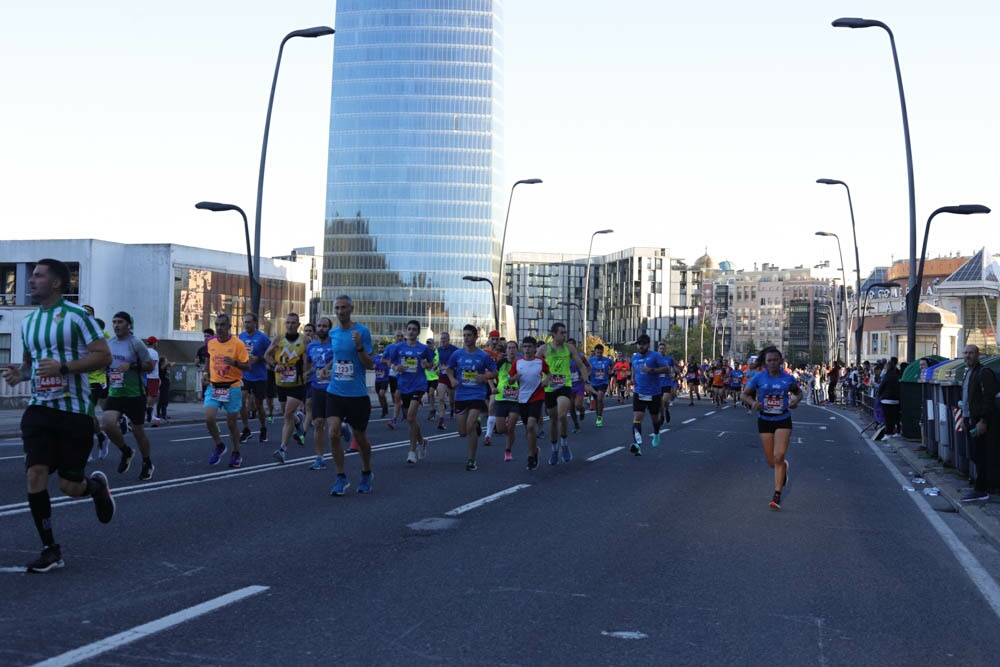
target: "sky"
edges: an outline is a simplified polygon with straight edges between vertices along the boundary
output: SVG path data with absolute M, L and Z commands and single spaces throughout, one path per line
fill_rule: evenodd
M 843 16 L 881 19 L 894 31 L 906 96 L 914 162 L 918 247 L 928 215 L 939 206 L 972 203 L 999 206 L 1000 41 L 995 38 L 1000 4 L 983 0 L 826 2 L 764 0 L 754 3 L 708 0 L 698 3 L 641 0 L 504 2 L 506 183 L 540 177 L 544 184 L 518 187 L 511 206 L 506 251 L 555 251 L 586 254 L 592 231 L 611 227 L 616 233 L 598 238 L 595 255 L 633 246 L 665 247 L 690 263 L 704 252 L 746 269 L 765 262 L 787 267 L 839 261 L 835 240 L 814 236 L 819 229 L 839 234 L 849 271 L 854 268 L 849 208 L 844 188 L 815 184 L 817 177 L 843 180 L 851 186 L 863 274 L 908 255 L 909 211 L 901 113 L 888 35 L 880 29 L 833 29 L 830 21 Z M 210 200 L 239 204 L 253 220 L 262 133 L 278 44 L 289 30 L 335 23 L 335 2 L 324 0 L 183 0 L 154 4 L 107 0 L 93 3 L 40 1 L 4 3 L 0 19 L 0 205 L 1 238 L 94 238 L 137 243 L 171 242 L 242 252 L 245 246 L 239 215 L 195 210 L 196 201 Z M 261 253 L 267 256 L 322 243 L 334 37 L 291 40 L 284 50 L 269 138 L 262 215 Z M 939 216 L 931 229 L 927 257 L 1000 248 L 994 216 Z

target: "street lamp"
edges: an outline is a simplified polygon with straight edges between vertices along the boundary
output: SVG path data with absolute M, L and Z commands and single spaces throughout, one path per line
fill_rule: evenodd
M 923 277 L 927 244 L 931 222 L 935 216 L 941 213 L 948 213 L 960 215 L 987 214 L 992 211 L 987 206 L 977 205 L 961 205 L 940 207 L 931 214 L 926 223 L 915 286 L 910 288 L 906 296 L 907 324 L 907 333 L 908 337 L 907 344 L 908 356 L 907 361 L 911 362 L 915 360 L 916 325 L 922 281 Z
M 865 291 L 864 303 L 859 310 L 859 321 L 856 338 L 858 343 L 857 361 L 856 370 L 860 370 L 861 364 L 861 342 L 863 337 L 864 323 L 866 316 L 868 307 L 868 303 L 871 292 L 874 288 L 881 288 L 888 289 L 901 286 L 898 282 L 879 282 L 869 285 Z
M 245 229 L 248 270 L 248 274 L 250 282 L 251 298 L 251 303 L 255 292 L 259 297 L 260 289 L 260 285 L 256 275 L 252 261 L 252 256 L 250 244 L 250 237 L 248 221 L 245 213 L 239 206 L 228 204 L 205 201 L 195 204 L 196 209 L 216 212 L 237 211 L 242 217 Z
M 918 289 L 916 274 L 916 234 L 915 191 L 911 147 L 907 113 L 901 73 L 893 34 L 889 27 L 882 21 L 858 18 L 840 18 L 832 22 L 833 27 L 859 28 L 878 27 L 886 31 L 889 37 L 894 62 L 901 108 L 908 182 L 909 226 L 909 282 L 910 290 Z M 907 325 L 908 338 L 907 345 L 907 360 L 913 361 L 915 354 L 916 323 L 915 316 L 911 320 L 908 316 Z
M 845 361 L 848 361 L 850 356 L 848 325 L 846 300 L 847 302 L 846 281 L 846 274 L 844 265 L 841 245 L 838 234 L 821 231 L 816 231 L 816 236 L 833 237 L 837 240 L 838 252 L 841 263 L 841 268 L 844 291 L 844 297 L 842 305 L 843 311 L 843 319 L 845 342 Z M 839 351 L 839 336 L 837 336 L 838 340 L 838 353 Z M 836 334 L 836 325 L 835 327 L 835 336 Z
M 861 305 L 861 280 L 859 254 L 856 231 L 855 219 L 853 211 L 853 206 L 849 187 L 845 182 L 834 179 L 821 178 L 816 181 L 819 184 L 834 185 L 843 185 L 847 193 L 851 218 L 853 240 L 856 264 L 856 297 L 857 307 L 860 312 Z M 855 340 L 857 366 L 860 365 L 861 345 L 860 339 L 856 337 Z
M 491 288 L 491 295 L 493 304 L 495 324 L 495 329 L 499 332 L 499 313 L 497 303 L 495 288 L 491 279 L 484 277 L 467 275 L 462 277 L 463 280 L 473 282 L 485 282 L 489 284 Z
M 586 265 L 583 300 L 584 306 L 583 305 L 582 344 L 582 348 L 585 355 L 587 351 L 587 323 L 589 307 L 588 295 L 589 291 L 589 281 L 592 250 L 594 239 L 597 235 L 609 234 L 615 231 L 612 229 L 597 230 L 592 234 L 589 246 Z M 596 310 L 595 312 L 595 321 L 596 319 Z
M 284 45 L 289 40 L 296 37 L 314 38 L 322 36 L 334 34 L 334 29 L 326 26 L 319 26 L 311 28 L 293 31 L 287 34 L 280 43 L 268 104 L 261 153 L 257 190 L 255 224 L 254 253 L 254 272 L 259 275 L 260 268 L 260 248 L 262 201 L 262 192 L 269 131 L 276 86 Z M 257 289 L 251 296 L 251 310 L 259 316 L 260 296 L 259 283 Z
M 671 308 L 675 310 L 675 319 L 676 317 L 676 310 L 680 309 L 684 311 L 684 362 L 685 364 L 689 361 L 688 354 L 688 337 L 689 333 L 688 328 L 688 310 L 695 310 L 695 306 L 687 305 L 682 306 L 671 306 Z
M 568 308 L 566 313 L 567 317 L 567 329 L 572 332 L 571 321 L 571 312 L 570 308 L 575 307 L 582 312 L 582 308 L 579 304 L 575 302 L 565 301 L 561 301 L 556 304 Z
M 513 195 L 516 187 L 521 184 L 533 185 L 542 183 L 542 180 L 537 178 L 517 180 L 511 188 L 504 223 L 500 255 L 500 264 L 496 289 L 497 296 L 494 297 L 496 301 L 500 301 L 499 296 L 499 290 L 503 289 L 504 257 L 505 243 L 510 210 Z M 499 331 L 499 323 L 497 326 Z

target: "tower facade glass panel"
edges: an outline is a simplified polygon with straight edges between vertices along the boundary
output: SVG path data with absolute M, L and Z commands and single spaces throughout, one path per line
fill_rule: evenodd
M 505 201 L 503 180 L 502 31 L 501 3 L 496 0 L 337 0 L 323 266 L 323 312 L 332 313 L 333 299 L 343 292 L 353 297 L 356 320 L 370 327 L 375 336 L 390 335 L 413 318 L 436 333 L 446 329 L 455 334 L 470 321 L 483 329 L 493 329 L 493 300 L 488 283 L 463 281 L 465 275 L 489 278 L 496 285 Z

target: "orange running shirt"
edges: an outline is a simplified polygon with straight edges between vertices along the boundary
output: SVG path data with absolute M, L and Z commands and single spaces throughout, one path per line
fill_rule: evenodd
M 237 336 L 232 336 L 225 342 L 221 342 L 216 336 L 207 341 L 207 348 L 209 359 L 210 382 L 227 383 L 237 387 L 242 385 L 243 371 L 222 361 L 223 357 L 230 357 L 236 361 L 245 363 L 249 362 L 249 354 L 243 342 Z

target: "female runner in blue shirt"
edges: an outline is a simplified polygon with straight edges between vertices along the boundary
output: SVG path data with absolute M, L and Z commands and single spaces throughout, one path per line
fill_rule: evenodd
M 758 429 L 768 465 L 774 469 L 775 491 L 769 505 L 772 509 L 780 510 L 781 492 L 788 480 L 788 463 L 785 458 L 792 430 L 791 409 L 796 408 L 803 394 L 795 378 L 783 370 L 783 356 L 777 348 L 769 347 L 761 352 L 766 370 L 757 373 L 749 380 L 741 395 L 742 402 L 758 413 Z

